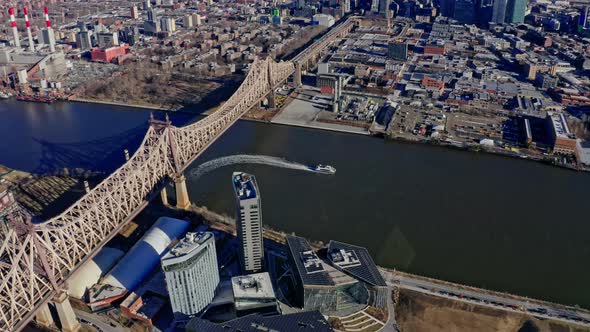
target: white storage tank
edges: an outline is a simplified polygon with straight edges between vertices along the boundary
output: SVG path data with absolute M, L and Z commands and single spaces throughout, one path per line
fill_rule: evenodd
M 94 285 L 103 276 L 111 269 L 124 254 L 124 252 L 118 249 L 106 247 L 104 247 L 96 256 L 81 267 L 68 281 L 68 292 L 69 296 L 80 299 L 83 297 L 87 289 Z
M 167 250 L 172 241 L 183 236 L 189 227 L 189 222 L 182 220 L 166 217 L 161 217 L 156 222 L 147 232 L 142 239 L 135 244 L 124 257 L 110 272 L 101 283 L 123 288 L 132 292 L 139 285 L 160 262 L 160 259 Z

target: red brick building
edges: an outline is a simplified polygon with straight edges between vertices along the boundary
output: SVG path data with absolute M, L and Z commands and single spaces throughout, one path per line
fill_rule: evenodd
M 424 54 L 437 55 L 444 55 L 446 51 L 445 46 L 444 44 L 429 44 L 424 47 Z
M 425 76 L 422 80 L 421 84 L 423 88 L 430 90 L 439 90 L 441 94 L 442 93 L 444 92 L 445 85 L 444 81 L 440 80 L 427 76 Z
M 120 46 L 116 46 L 104 49 L 96 48 L 92 49 L 91 56 L 91 60 L 98 62 L 111 63 L 112 61 L 120 56 L 127 54 L 129 46 L 125 44 Z

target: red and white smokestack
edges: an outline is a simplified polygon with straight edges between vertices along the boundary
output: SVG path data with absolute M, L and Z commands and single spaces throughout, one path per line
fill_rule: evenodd
M 51 24 L 48 13 L 48 7 L 44 7 L 44 14 L 46 22 L 46 27 L 49 28 L 51 27 Z
M 34 44 L 31 31 L 31 25 L 28 16 L 28 10 L 25 6 L 23 9 L 25 20 L 29 45 L 29 51 L 34 52 Z
M 51 27 L 51 24 L 48 13 L 48 7 L 44 7 L 44 14 L 46 22 L 46 27 L 49 44 L 50 48 L 50 52 L 55 52 L 55 39 L 54 35 L 53 30 Z
M 13 7 L 10 7 L 9 10 L 10 17 L 13 33 L 15 47 L 20 48 L 20 43 L 17 26 L 15 18 L 15 12 Z

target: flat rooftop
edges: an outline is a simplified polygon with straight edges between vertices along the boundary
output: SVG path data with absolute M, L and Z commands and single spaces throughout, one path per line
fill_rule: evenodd
M 118 287 L 106 284 L 97 284 L 93 286 L 88 290 L 88 299 L 90 303 L 98 301 L 107 300 L 116 297 L 125 295 L 126 291 L 125 289 Z
M 269 274 L 265 272 L 255 274 L 233 277 L 231 281 L 234 297 L 237 301 L 241 298 L 252 299 L 275 299 L 275 294 Z
M 548 112 L 547 114 L 551 121 L 554 130 L 557 137 L 564 138 L 571 138 L 571 133 L 567 124 L 567 122 L 563 114 L 559 113 L 552 112 Z
M 328 257 L 334 266 L 354 278 L 362 281 L 374 286 L 386 287 L 385 281 L 379 271 L 370 254 L 366 248 L 361 247 L 337 241 L 330 241 L 328 248 Z
M 184 256 L 191 253 L 196 250 L 200 248 L 200 246 L 208 240 L 213 237 L 213 234 L 209 232 L 188 232 L 186 236 L 167 253 L 162 259 L 162 261 L 172 258 L 176 258 Z
M 232 177 L 233 179 L 234 190 L 239 199 L 242 200 L 256 198 L 258 189 L 256 181 L 254 176 L 246 173 L 240 172 L 234 172 Z

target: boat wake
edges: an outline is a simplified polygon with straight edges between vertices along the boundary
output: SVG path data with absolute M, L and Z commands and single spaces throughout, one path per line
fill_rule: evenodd
M 307 166 L 299 163 L 289 161 L 283 158 L 261 155 L 233 155 L 218 158 L 204 163 L 200 165 L 189 174 L 193 178 L 198 178 L 218 168 L 235 164 L 258 164 L 303 171 L 310 172 L 315 172 Z

